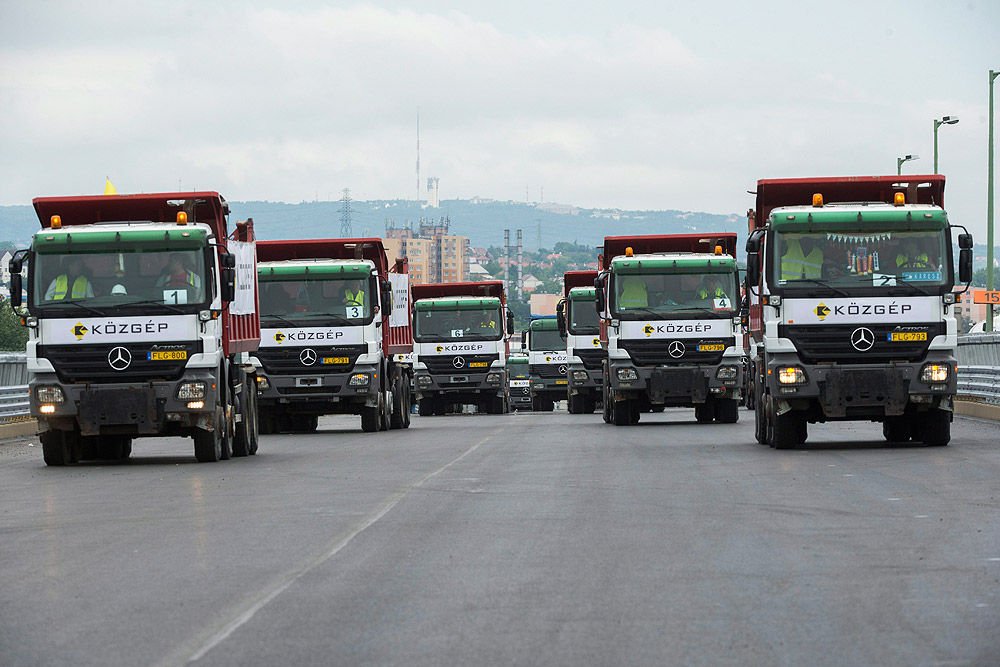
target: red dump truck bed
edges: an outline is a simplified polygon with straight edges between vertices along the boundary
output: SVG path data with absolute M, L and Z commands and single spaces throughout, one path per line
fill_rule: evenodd
M 892 203 L 895 192 L 905 192 L 907 203 L 944 206 L 945 175 L 913 175 L 909 176 L 864 176 L 768 179 L 760 179 L 757 183 L 755 208 L 748 213 L 750 231 L 764 226 L 773 208 L 788 206 L 808 206 L 812 204 L 812 195 L 822 193 L 825 203 L 868 202 Z
M 344 260 L 355 259 L 373 261 L 381 279 L 388 279 L 392 284 L 394 306 L 391 312 L 383 312 L 383 346 L 388 354 L 406 354 L 412 352 L 413 345 L 411 324 L 412 316 L 412 302 L 408 272 L 408 262 L 406 258 L 398 258 L 390 265 L 381 238 L 344 238 L 338 239 L 271 240 L 258 242 L 258 260 L 262 262 L 310 259 L 323 259 Z
M 567 271 L 564 275 L 564 296 L 568 297 L 570 290 L 576 287 L 594 287 L 594 282 L 597 276 L 597 270 L 578 270 L 576 271 Z
M 672 252 L 689 253 L 713 253 L 716 245 L 721 245 L 724 253 L 736 257 L 737 233 L 712 233 L 710 234 L 689 234 L 630 236 L 610 236 L 605 238 L 603 253 L 600 260 L 600 266 L 605 269 L 614 257 L 624 255 L 626 248 L 631 247 L 635 255 Z
M 429 298 L 466 296 L 485 297 L 495 297 L 500 299 L 502 303 L 506 303 L 503 281 L 482 281 L 475 282 L 432 283 L 416 285 L 412 287 L 414 301 Z
M 116 222 L 129 222 L 176 223 L 178 211 L 188 213 L 188 224 L 202 223 L 210 226 L 216 238 L 218 253 L 233 252 L 237 257 L 237 292 L 239 293 L 241 276 L 253 283 L 252 306 L 247 300 L 247 306 L 236 314 L 232 303 L 225 304 L 223 311 L 223 348 L 227 354 L 257 350 L 260 338 L 259 311 L 256 272 L 256 256 L 253 249 L 255 238 L 252 219 L 237 223 L 231 236 L 228 231 L 228 203 L 217 191 L 197 192 L 145 193 L 146 194 L 43 197 L 33 199 L 33 205 L 43 228 L 48 227 L 53 215 L 59 215 L 63 227 Z

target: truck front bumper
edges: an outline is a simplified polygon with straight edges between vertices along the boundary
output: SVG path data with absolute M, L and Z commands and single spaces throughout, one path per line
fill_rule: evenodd
M 544 398 L 558 401 L 567 399 L 568 379 L 564 377 L 560 378 L 540 377 L 531 377 L 531 393 L 532 397 Z
M 505 369 L 490 368 L 486 373 L 446 374 L 432 374 L 425 370 L 415 370 L 413 385 L 417 398 L 443 397 L 456 400 L 473 400 L 486 397 L 505 397 L 508 379 Z
M 569 395 L 583 395 L 598 394 L 602 391 L 603 385 L 603 371 L 600 369 L 590 370 L 582 365 L 576 364 L 571 364 L 568 369 L 569 383 Z
M 609 384 L 617 400 L 646 396 L 651 404 L 678 407 L 688 407 L 706 403 L 710 397 L 721 399 L 740 399 L 743 369 L 737 358 L 724 358 L 721 363 L 713 365 L 676 365 L 636 366 L 625 360 L 609 360 Z
M 61 383 L 54 374 L 37 374 L 29 381 L 30 412 L 38 420 L 40 431 L 58 430 L 79 431 L 83 436 L 104 435 L 122 435 L 141 436 L 158 435 L 194 428 L 212 431 L 216 427 L 215 410 L 218 403 L 217 378 L 209 369 L 190 369 L 177 381 L 126 382 L 102 384 Z M 201 388 L 196 398 L 177 398 L 183 388 L 189 391 L 194 387 Z M 61 393 L 63 401 L 50 400 Z
M 766 371 L 766 384 L 771 396 L 778 401 L 778 410 L 782 412 L 792 409 L 818 409 L 819 413 L 813 416 L 834 419 L 897 416 L 905 414 L 908 408 L 933 407 L 951 410 L 953 396 L 957 393 L 957 363 L 952 354 L 930 352 L 922 362 L 894 362 L 879 364 L 803 364 L 794 354 L 769 356 Z M 937 380 L 927 377 L 931 370 L 937 370 Z M 781 378 L 799 381 L 782 383 Z M 801 369 L 801 376 L 792 369 Z
M 308 375 L 300 373 L 292 374 L 269 374 L 259 371 L 258 380 L 258 395 L 260 405 L 265 408 L 284 407 L 294 408 L 294 411 L 320 414 L 353 413 L 363 406 L 378 406 L 378 389 L 377 370 L 375 366 L 358 364 L 353 370 L 340 373 L 327 373 Z

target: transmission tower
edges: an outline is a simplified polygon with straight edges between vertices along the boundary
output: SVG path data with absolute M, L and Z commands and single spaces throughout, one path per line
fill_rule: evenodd
M 340 215 L 340 220 L 341 224 L 340 233 L 341 238 L 349 238 L 353 237 L 352 228 L 352 213 L 350 191 L 347 187 L 342 192 Z

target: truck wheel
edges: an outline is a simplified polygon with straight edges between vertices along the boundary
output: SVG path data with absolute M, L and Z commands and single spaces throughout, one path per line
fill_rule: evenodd
M 611 408 L 611 415 L 612 423 L 617 426 L 632 425 L 632 417 L 633 409 L 632 405 L 633 401 L 629 400 L 613 401 Z
M 760 395 L 760 390 L 756 382 L 751 390 L 756 408 L 754 411 L 755 429 L 755 438 L 759 444 L 769 444 L 766 420 L 766 412 L 763 408 L 763 404 Z
M 391 403 L 392 399 L 388 391 L 384 391 L 380 393 L 379 422 L 379 431 L 389 431 L 391 427 Z
M 695 417 L 697 422 L 703 424 L 712 422 L 715 417 L 715 411 L 714 406 L 711 401 L 709 401 L 703 404 L 695 405 Z
M 902 443 L 908 442 L 911 439 L 912 433 L 911 419 L 903 414 L 902 416 L 886 417 L 882 425 L 883 436 L 887 442 Z
M 400 404 L 403 406 L 402 423 L 402 429 L 409 429 L 411 422 L 411 411 L 412 397 L 408 379 L 404 375 L 401 382 L 403 397 Z
M 602 385 L 602 417 L 604 422 L 608 424 L 612 423 L 612 410 L 611 410 L 613 402 L 610 396 L 610 392 L 607 386 Z
M 52 430 L 40 433 L 39 438 L 42 445 L 44 462 L 49 466 L 63 466 L 76 464 L 79 459 L 79 435 L 75 432 Z
M 583 404 L 584 402 L 584 396 L 577 394 L 575 395 L 569 395 L 567 399 L 567 411 L 571 414 L 582 414 L 584 410 Z
M 721 399 L 716 402 L 715 418 L 718 423 L 737 423 L 739 418 L 739 403 L 737 399 Z
M 404 402 L 404 398 L 402 376 L 398 374 L 394 377 L 392 391 L 392 397 L 389 428 L 394 430 L 405 428 L 404 423 L 404 415 L 408 413 L 408 401 Z
M 361 424 L 363 432 L 369 433 L 376 432 L 379 428 L 380 416 L 378 406 L 370 407 L 366 406 L 361 409 Z
M 241 417 L 241 421 L 235 424 L 234 433 L 232 441 L 232 457 L 244 457 L 249 455 L 250 446 L 249 437 L 250 430 L 249 425 L 248 409 L 249 405 L 248 394 L 246 380 L 251 376 L 246 376 L 244 382 L 244 388 L 237 400 L 237 404 Z
M 423 398 L 418 401 L 418 412 L 419 416 L 426 417 L 432 415 L 434 410 L 433 402 L 431 398 Z
M 946 446 L 950 441 L 950 428 L 952 416 L 951 412 L 945 410 L 935 409 L 931 409 L 923 417 L 920 430 L 921 432 L 921 439 L 927 446 Z
M 256 388 L 256 379 L 253 377 L 253 387 L 248 395 L 250 403 L 250 408 L 244 416 L 244 420 L 248 420 L 249 448 L 249 454 L 254 456 L 258 452 L 259 444 L 260 413 L 259 408 L 259 403 Z
M 446 414 L 448 407 L 446 400 L 442 397 L 433 400 L 432 407 L 433 414 L 436 416 L 442 416 Z
M 215 428 L 211 431 L 196 429 L 193 437 L 195 454 L 197 461 L 202 463 L 211 462 L 216 462 L 222 459 L 225 423 L 225 417 L 221 406 L 216 407 Z
M 774 413 L 772 428 L 772 442 L 775 449 L 788 449 L 803 442 L 807 431 L 804 416 L 792 411 L 780 415 Z

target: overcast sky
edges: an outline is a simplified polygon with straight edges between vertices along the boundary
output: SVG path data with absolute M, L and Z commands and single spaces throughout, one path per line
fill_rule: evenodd
M 539 2 L 380 3 L 151 1 L 35 2 L 0 0 L 0 204 L 26 204 L 37 195 L 100 193 L 107 175 L 121 192 L 214 188 L 232 200 L 297 201 L 338 198 L 345 187 L 355 199 L 416 198 L 416 116 L 420 113 L 422 177 L 438 176 L 442 198 L 540 199 L 588 207 L 744 212 L 757 178 L 894 173 L 898 155 L 919 154 L 920 160 L 902 165 L 905 173 L 933 172 L 933 119 L 955 114 L 962 122 L 940 129 L 940 171 L 949 177 L 946 202 L 953 221 L 965 224 L 984 240 L 986 200 L 988 69 L 1000 69 L 1000 1 L 980 0 L 958 2 L 658 1 L 605 3 Z

